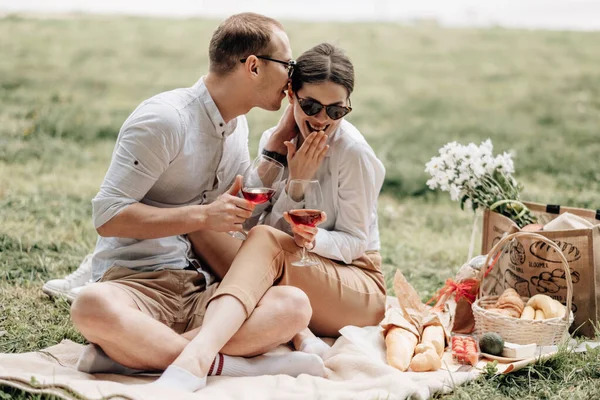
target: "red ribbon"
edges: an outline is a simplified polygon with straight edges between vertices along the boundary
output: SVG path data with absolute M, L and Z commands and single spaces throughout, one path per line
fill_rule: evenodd
M 457 303 L 463 297 L 471 304 L 476 300 L 479 280 L 474 278 L 465 280 L 458 283 L 451 278 L 447 279 L 445 284 L 432 298 L 428 300 L 426 304 L 430 304 L 434 300 L 436 300 L 436 305 L 432 308 L 436 309 L 440 308 L 453 293 L 455 293 L 455 299 Z M 484 273 L 484 278 L 488 275 L 498 261 L 503 251 L 499 251 Z
M 477 295 L 476 290 L 479 284 L 479 279 L 467 279 L 458 283 L 451 278 L 447 279 L 445 284 L 427 303 L 427 304 L 431 303 L 435 298 L 436 304 L 434 308 L 438 306 L 442 298 L 444 301 L 454 293 L 455 295 L 455 300 L 458 302 L 461 298 L 465 298 L 469 303 L 473 303 L 475 300 Z

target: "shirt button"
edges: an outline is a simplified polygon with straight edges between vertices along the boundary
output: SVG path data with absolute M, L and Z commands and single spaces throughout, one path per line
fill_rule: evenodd
M 222 127 L 224 127 L 222 126 L 224 125 L 222 121 L 220 124 L 219 122 L 219 126 Z

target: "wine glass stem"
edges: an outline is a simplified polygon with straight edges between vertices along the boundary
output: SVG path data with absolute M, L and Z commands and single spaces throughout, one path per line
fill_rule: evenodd
M 302 254 L 301 261 L 304 262 L 306 261 L 306 248 L 304 245 L 302 248 Z

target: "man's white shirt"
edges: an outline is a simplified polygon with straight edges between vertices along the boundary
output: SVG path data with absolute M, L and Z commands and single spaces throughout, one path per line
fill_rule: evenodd
M 110 165 L 99 192 L 92 201 L 94 226 L 98 228 L 132 204 L 137 202 L 161 208 L 169 208 L 210 203 L 231 186 L 237 174 L 243 174 L 250 164 L 248 148 L 248 125 L 243 115 L 225 124 L 201 77 L 194 86 L 162 93 L 143 102 L 126 120 L 119 133 Z M 172 236 L 163 238 L 142 240 L 99 236 L 92 261 L 93 280 L 97 280 L 113 265 L 126 267 L 141 271 L 150 271 L 164 269 L 183 269 L 191 263 L 199 267 L 186 236 Z M 211 277 L 204 271 L 209 283 Z

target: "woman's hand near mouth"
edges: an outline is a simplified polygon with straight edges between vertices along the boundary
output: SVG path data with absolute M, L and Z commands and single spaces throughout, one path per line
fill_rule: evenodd
M 289 181 L 296 179 L 307 180 L 312 179 L 320 166 L 330 146 L 326 144 L 328 136 L 322 131 L 311 133 L 302 144 L 298 150 L 293 143 L 286 141 L 285 145 L 287 148 L 287 157 L 289 172 Z

